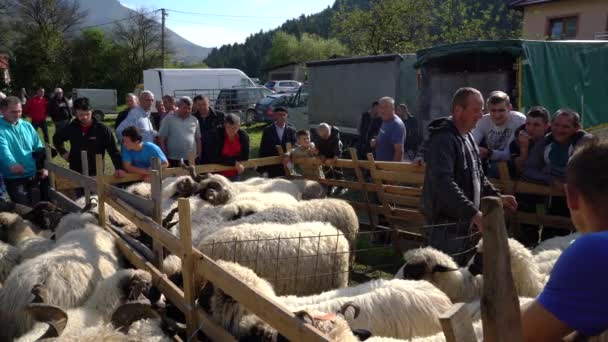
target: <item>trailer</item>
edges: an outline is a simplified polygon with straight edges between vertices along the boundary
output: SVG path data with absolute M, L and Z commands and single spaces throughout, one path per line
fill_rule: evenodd
M 354 146 L 350 142 L 354 142 L 358 135 L 358 126 L 362 113 L 368 110 L 373 102 L 384 96 L 394 97 L 396 104 L 405 103 L 411 108 L 416 108 L 417 98 L 415 64 L 416 58 L 414 54 L 391 54 L 393 55 L 370 56 L 313 61 L 306 63 L 309 77 L 307 84 L 300 89 L 289 105 L 289 120 L 298 128 L 316 127 L 320 123 L 325 122 L 338 127 L 347 146 Z
M 116 89 L 93 89 L 75 88 L 72 92 L 72 98 L 75 99 L 81 97 L 85 97 L 89 98 L 92 109 L 92 113 L 96 120 L 102 122 L 106 114 L 113 113 L 117 113 L 117 93 Z

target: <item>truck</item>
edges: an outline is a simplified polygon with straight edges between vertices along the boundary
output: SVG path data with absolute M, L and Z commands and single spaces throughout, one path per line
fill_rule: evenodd
M 243 72 L 237 69 L 224 69 L 220 68 L 216 69 L 209 68 L 205 69 L 163 69 L 162 68 L 143 70 L 144 88 L 151 91 L 157 99 L 167 95 L 177 98 L 183 96 L 188 96 L 193 97 L 197 95 L 209 96 L 211 102 L 213 106 L 221 89 L 236 87 L 256 87 L 255 83 Z
M 288 104 L 289 110 L 288 122 L 299 128 L 315 127 L 323 121 L 340 129 L 342 140 L 345 146 L 353 146 L 358 137 L 358 126 L 362 113 L 369 109 L 373 101 L 385 96 L 394 97 L 396 104 L 405 103 L 411 108 L 417 108 L 416 70 L 413 68 L 416 61 L 416 54 L 392 54 L 386 55 L 331 59 L 306 63 L 309 77 L 307 84 L 301 87 Z
M 117 113 L 117 93 L 116 89 L 97 89 L 77 88 L 72 89 L 72 100 L 81 97 L 86 97 L 89 99 L 93 115 L 98 121 L 102 122 L 106 114 L 113 114 Z

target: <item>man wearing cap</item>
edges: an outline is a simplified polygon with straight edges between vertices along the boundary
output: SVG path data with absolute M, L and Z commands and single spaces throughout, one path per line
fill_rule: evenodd
M 48 107 L 48 111 L 51 118 L 55 126 L 55 134 L 60 131 L 69 124 L 72 117 L 72 113 L 69 105 L 67 100 L 64 95 L 62 88 L 56 88 L 54 92 L 54 96 L 50 99 Z
M 281 145 L 284 151 L 287 151 L 286 146 L 288 143 L 295 146 L 296 140 L 295 135 L 296 131 L 294 127 L 286 123 L 288 112 L 287 107 L 279 106 L 274 109 L 274 123 L 263 130 L 259 153 L 259 157 L 261 158 L 265 157 L 278 156 L 279 154 L 276 148 L 277 145 Z M 269 177 L 276 177 L 285 176 L 283 165 L 272 165 L 263 168 L 259 171 L 266 174 L 267 172 Z

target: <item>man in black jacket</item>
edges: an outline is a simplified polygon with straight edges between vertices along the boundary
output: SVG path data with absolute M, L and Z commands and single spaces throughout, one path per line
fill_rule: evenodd
M 362 114 L 360 120 L 358 130 L 359 135 L 359 139 L 357 149 L 359 159 L 367 159 L 366 154 L 371 152 L 370 139 L 368 135 L 372 121 L 378 117 L 377 110 L 379 103 L 378 101 L 374 101 L 370 109 Z M 376 125 L 382 122 L 377 120 L 376 119 L 375 126 L 380 127 Z M 375 129 L 375 135 L 377 135 L 377 130 Z
M 292 126 L 287 124 L 286 120 L 287 120 L 288 111 L 286 107 L 279 106 L 274 109 L 275 122 L 271 125 L 267 126 L 263 131 L 259 152 L 259 157 L 261 158 L 265 157 L 278 156 L 277 145 L 281 145 L 284 151 L 287 151 L 286 146 L 289 142 L 293 146 L 295 146 L 296 140 L 295 134 L 297 130 Z M 276 177 L 285 176 L 285 173 L 283 165 L 273 165 L 259 169 L 261 173 L 267 172 L 269 177 Z
M 69 124 L 72 117 L 72 113 L 68 101 L 65 97 L 61 88 L 56 88 L 54 92 L 54 96 L 50 100 L 48 106 L 48 112 L 55 126 L 55 134 Z
M 193 98 L 194 104 L 194 109 L 197 111 L 192 114 L 198 118 L 200 126 L 202 136 L 204 137 L 206 133 L 212 131 L 216 128 L 223 127 L 225 114 L 222 112 L 213 110 L 210 106 L 210 102 L 209 97 L 205 96 L 198 95 Z
M 55 147 L 64 159 L 69 162 L 69 168 L 77 172 L 82 172 L 81 151 L 87 151 L 88 161 L 89 175 L 93 176 L 97 174 L 95 164 L 96 158 L 96 154 L 101 154 L 105 157 L 106 152 L 110 155 L 115 169 L 115 176 L 120 177 L 124 176 L 125 172 L 122 168 L 122 162 L 120 153 L 117 148 L 115 138 L 111 128 L 95 120 L 92 116 L 91 107 L 88 98 L 79 98 L 74 101 L 73 107 L 76 114 L 76 120 L 74 120 L 60 132 L 56 132 L 53 138 L 53 142 Z M 69 152 L 65 149 L 64 144 L 66 140 L 70 142 L 71 148 Z
M 327 179 L 336 179 L 343 180 L 343 173 L 334 167 L 337 160 L 340 156 L 342 151 L 342 143 L 340 139 L 340 132 L 338 128 L 325 123 L 321 123 L 312 135 L 316 150 L 321 163 L 324 174 Z M 339 191 L 344 193 L 344 190 L 337 187 L 331 187 L 329 193 L 333 194 Z
M 471 247 L 468 239 L 464 238 L 470 234 L 470 228 L 482 229 L 482 214 L 479 209 L 481 198 L 485 196 L 500 196 L 499 192 L 491 184 L 483 173 L 478 149 L 470 132 L 482 116 L 483 98 L 480 92 L 473 88 L 461 88 L 455 94 L 452 101 L 452 117 L 437 119 L 429 125 L 429 140 L 425 156 L 426 170 L 421 203 L 422 211 L 431 225 L 451 223 L 455 225 L 431 228 L 427 232 L 429 245 L 452 255 L 460 253 Z M 515 211 L 518 205 L 513 196 L 501 196 L 506 210 Z M 462 264 L 466 261 L 467 255 L 463 254 L 454 259 Z

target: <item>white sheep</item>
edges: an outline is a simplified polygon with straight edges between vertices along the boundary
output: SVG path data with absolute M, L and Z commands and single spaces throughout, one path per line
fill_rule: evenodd
M 562 250 L 558 249 L 552 250 L 544 250 L 534 255 L 534 260 L 538 267 L 540 273 L 545 276 L 546 280 L 542 283 L 546 283 L 550 274 L 557 260 L 562 254 Z
M 53 248 L 55 244 L 55 241 L 51 240 L 36 233 L 37 230 L 34 224 L 18 215 L 13 213 L 3 212 L 0 215 L 0 239 L 15 247 L 21 260 L 29 259 L 46 252 Z
M 264 203 L 261 204 L 257 201 L 235 201 L 224 206 L 221 210 L 224 219 L 229 220 L 244 215 L 251 214 L 223 225 L 230 226 L 246 223 L 255 223 L 272 222 L 289 224 L 314 221 L 327 222 L 341 231 L 347 238 L 352 247 L 354 245 L 359 228 L 359 222 L 356 213 L 350 204 L 342 200 L 336 199 L 314 199 L 293 203 L 280 202 L 269 207 Z M 265 209 L 259 210 L 261 207 L 266 207 Z
M 329 224 L 320 222 L 307 222 L 290 225 L 273 223 L 263 224 L 244 224 L 225 228 L 205 237 L 197 247 L 202 252 L 215 259 L 234 260 L 244 265 L 250 265 L 258 274 L 272 282 L 278 294 L 308 294 L 317 293 L 325 290 L 347 286 L 348 280 L 349 252 L 349 246 L 348 242 L 342 233 Z
M 40 285 L 37 290 L 41 295 L 41 307 L 37 308 L 39 314 L 47 318 L 43 321 L 35 324 L 33 328 L 28 333 L 17 339 L 17 342 L 23 342 L 34 341 L 41 337 L 48 329 L 47 319 L 53 321 L 59 320 L 63 318 L 67 318 L 67 323 L 60 336 L 62 338 L 79 333 L 82 329 L 104 325 L 111 322 L 112 316 L 115 311 L 129 300 L 134 300 L 138 298 L 129 298 L 130 292 L 136 290 L 137 286 L 143 289 L 150 286 L 152 280 L 150 274 L 142 270 L 125 269 L 117 272 L 113 275 L 99 282 L 91 295 L 82 306 L 66 310 L 56 309 L 46 306 L 44 294 L 49 289 L 45 286 Z
M 473 300 L 479 299 L 482 287 L 482 276 L 471 274 L 467 268 L 459 268 L 455 261 L 448 255 L 431 247 L 411 249 L 403 254 L 405 263 L 398 271 L 394 278 L 400 279 L 421 280 L 428 281 L 444 292 L 454 302 L 469 302 Z
M 451 307 L 452 303 L 446 295 L 431 284 L 425 281 L 389 280 L 376 280 L 353 287 L 340 289 L 306 297 L 285 296 L 281 297 L 276 296 L 270 283 L 259 277 L 250 269 L 232 262 L 218 261 L 218 264 L 253 288 L 282 304 L 291 311 L 303 311 L 336 312 L 350 302 L 361 309 L 360 314 L 354 317 L 346 317 L 350 327 L 357 329 L 368 329 L 375 334 L 405 338 L 430 335 L 441 330 L 437 317 Z M 242 330 L 242 318 L 249 314 L 248 310 L 232 300 L 219 289 L 215 289 L 212 285 L 207 285 L 199 299 L 199 305 L 210 311 L 215 320 L 233 333 Z
M 533 254 L 538 254 L 545 250 L 560 250 L 562 251 L 569 247 L 573 241 L 577 239 L 581 235 L 578 233 L 574 233 L 564 236 L 560 236 L 551 238 L 541 242 L 537 247 L 533 249 Z
M 115 246 L 113 236 L 100 227 L 86 223 L 84 228 L 71 231 L 58 239 L 55 247 L 51 250 L 34 258 L 30 259 L 15 267 L 5 282 L 0 295 L 0 321 L 4 322 L 4 328 L 0 330 L 0 340 L 8 340 L 24 333 L 31 328 L 32 322 L 29 316 L 23 310 L 28 303 L 29 292 L 36 284 L 44 284 L 48 289 L 48 303 L 67 309 L 82 305 L 92 292 L 96 284 L 101 280 L 107 278 L 116 272 L 120 268 L 119 254 Z

